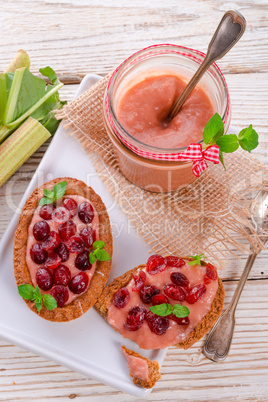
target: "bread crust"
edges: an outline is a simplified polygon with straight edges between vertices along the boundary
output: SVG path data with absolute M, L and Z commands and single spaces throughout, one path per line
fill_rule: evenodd
M 18 227 L 15 233 L 13 261 L 14 263 L 14 273 L 17 285 L 28 284 L 33 285 L 26 262 L 26 252 L 28 236 L 28 228 L 31 222 L 34 212 L 38 206 L 40 200 L 43 196 L 43 189 L 47 188 L 52 190 L 53 186 L 62 181 L 67 181 L 67 187 L 65 195 L 80 195 L 90 200 L 93 204 L 99 216 L 99 239 L 105 242 L 105 250 L 110 254 L 111 258 L 113 252 L 112 235 L 109 217 L 107 213 L 106 208 L 99 195 L 96 194 L 92 188 L 88 186 L 82 181 L 72 178 L 64 177 L 54 179 L 35 189 L 26 202 L 21 212 Z M 91 280 L 88 290 L 68 305 L 49 311 L 43 307 L 39 313 L 36 308 L 34 302 L 29 300 L 24 300 L 29 308 L 44 319 L 57 322 L 66 322 L 77 318 L 81 316 L 93 306 L 103 290 L 109 277 L 111 266 L 111 260 L 109 261 L 97 261 L 96 270 Z
M 209 311 L 198 324 L 194 329 L 187 337 L 183 342 L 169 346 L 175 346 L 181 348 L 187 349 L 190 347 L 205 335 L 211 328 L 214 324 L 221 313 L 224 305 L 224 299 L 225 293 L 224 289 L 223 284 L 220 278 L 218 276 L 218 288 L 216 294 Z M 95 305 L 95 307 L 100 315 L 107 321 L 108 311 L 109 307 L 116 292 L 121 288 L 127 286 L 131 279 L 133 274 L 140 269 L 145 268 L 145 264 L 137 266 L 133 269 L 128 271 L 121 276 L 115 279 L 112 283 L 105 287 L 102 294 Z M 192 260 L 189 258 L 181 257 L 185 260 Z M 207 265 L 204 261 L 201 265 Z
M 152 388 L 155 384 L 161 377 L 159 365 L 157 361 L 153 361 L 149 359 L 144 357 L 138 353 L 126 348 L 126 346 L 122 346 L 121 349 L 122 349 L 129 355 L 134 356 L 141 359 L 146 361 L 148 366 L 149 376 L 149 381 L 142 381 L 141 379 L 134 377 L 133 377 L 130 372 L 130 377 L 134 378 L 133 379 L 133 383 L 144 388 Z

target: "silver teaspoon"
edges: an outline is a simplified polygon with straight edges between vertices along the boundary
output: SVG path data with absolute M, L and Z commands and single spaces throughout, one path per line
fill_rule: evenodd
M 230 304 L 218 319 L 211 330 L 205 343 L 203 353 L 210 359 L 216 362 L 220 362 L 226 359 L 230 349 L 235 325 L 235 311 L 243 289 L 255 260 L 261 250 L 256 251 L 249 255 L 249 256 L 242 274 Z M 251 219 L 251 222 L 263 245 L 265 244 L 268 239 L 268 191 L 261 190 L 256 196 L 253 202 L 253 215 Z
M 228 10 L 223 16 L 209 44 L 206 56 L 202 63 L 180 96 L 174 104 L 169 114 L 169 118 L 172 119 L 176 116 L 184 103 L 205 72 L 213 62 L 221 58 L 236 44 L 243 34 L 246 28 L 246 20 L 240 12 L 233 10 Z

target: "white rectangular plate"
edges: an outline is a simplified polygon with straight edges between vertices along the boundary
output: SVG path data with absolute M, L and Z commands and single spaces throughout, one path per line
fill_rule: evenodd
M 90 160 L 82 146 L 60 126 L 27 189 L 15 214 L 0 243 L 0 281 L 1 285 L 0 300 L 0 336 L 9 342 L 43 356 L 82 374 L 95 379 L 120 390 L 141 398 L 147 395 L 152 390 L 145 390 L 134 385 L 129 375 L 126 361 L 121 352 L 120 347 L 124 344 L 135 351 L 139 351 L 137 345 L 129 340 L 125 340 L 104 321 L 93 308 L 80 318 L 68 323 L 57 323 L 46 321 L 35 314 L 30 310 L 19 296 L 13 273 L 13 245 L 14 235 L 18 222 L 20 211 L 33 190 L 45 182 L 54 178 L 68 176 L 83 180 L 100 195 L 107 208 L 112 223 L 114 252 L 110 280 L 130 269 L 145 262 L 148 257 L 148 247 L 131 226 L 126 217 L 106 190 L 104 185 L 98 176 Z M 147 351 L 141 350 L 141 354 L 151 359 L 157 360 L 161 366 L 167 350 L 155 350 Z M 83 80 L 76 95 L 78 96 L 101 78 L 95 75 L 87 75 Z

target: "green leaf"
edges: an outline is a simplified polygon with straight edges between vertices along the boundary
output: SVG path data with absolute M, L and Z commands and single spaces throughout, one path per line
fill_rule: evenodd
M 219 150 L 219 159 L 223 166 L 226 172 L 226 167 L 224 161 L 223 154 L 221 150 Z
M 43 189 L 43 192 L 44 196 L 50 199 L 53 199 L 54 201 L 54 194 L 51 190 L 47 189 Z
M 55 72 L 51 67 L 48 66 L 44 68 L 40 68 L 39 71 L 42 75 L 48 77 L 52 84 L 56 84 L 60 83 L 57 76 Z
M 229 135 L 225 135 L 218 139 L 216 143 L 219 147 L 221 152 L 227 153 L 231 153 L 237 150 L 239 147 L 238 139 L 236 135 L 234 134 L 227 134 Z
M 43 197 L 39 202 L 39 206 L 48 205 L 46 204 L 51 204 L 53 201 L 54 200 L 46 197 Z
M 238 136 L 238 140 L 241 147 L 245 150 L 249 152 L 257 147 L 259 143 L 258 140 L 258 135 L 256 131 L 252 128 L 252 125 L 250 125 L 250 126 L 240 131 L 239 135 Z
M 61 198 L 62 198 L 65 193 L 67 185 L 67 182 L 65 181 L 58 183 L 53 187 L 54 198 L 57 200 Z
M 35 288 L 33 293 L 35 298 L 38 299 L 42 299 L 42 296 L 38 285 L 37 284 L 36 288 Z
M 47 310 L 52 310 L 57 307 L 57 303 L 55 298 L 52 296 L 48 294 L 44 294 L 43 297 L 43 301 L 44 305 Z
M 97 249 L 95 254 L 96 258 L 100 261 L 106 261 L 111 260 L 111 258 L 109 254 L 106 250 L 102 249 Z
M 218 113 L 215 113 L 207 123 L 203 131 L 203 139 L 205 143 L 205 144 L 212 143 L 216 143 L 217 139 L 221 137 L 224 133 L 224 125 L 220 116 Z
M 93 244 L 93 249 L 101 249 L 105 247 L 105 242 L 98 240 L 99 241 L 95 241 Z
M 163 304 L 152 306 L 149 309 L 150 311 L 159 316 L 166 316 L 172 313 L 172 306 L 168 303 L 163 303 Z
M 207 257 L 203 254 L 205 253 L 203 253 L 199 255 L 189 256 L 188 257 L 193 259 L 192 261 L 188 261 L 188 265 L 200 265 L 201 267 L 202 261 L 201 259 L 206 259 Z
M 42 298 L 40 299 L 35 299 L 35 305 L 38 311 L 39 313 L 42 307 Z
M 176 317 L 181 318 L 187 317 L 190 313 L 190 310 L 185 306 L 179 304 L 175 304 L 173 307 L 173 313 Z
M 93 265 L 95 263 L 97 259 L 93 253 L 90 253 L 89 256 L 89 260 L 91 265 Z
M 34 290 L 35 290 L 33 286 L 29 284 L 18 285 L 18 291 L 21 297 L 27 300 L 34 300 L 35 298 L 34 294 Z

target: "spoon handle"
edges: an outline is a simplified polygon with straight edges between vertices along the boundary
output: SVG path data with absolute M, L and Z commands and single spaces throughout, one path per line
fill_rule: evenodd
M 248 258 L 244 269 L 239 282 L 232 298 L 231 302 L 225 311 L 221 315 L 216 322 L 213 327 L 209 334 L 204 346 L 204 354 L 210 359 L 216 362 L 220 362 L 224 360 L 227 356 L 229 352 L 233 336 L 234 329 L 235 325 L 235 311 L 241 294 L 248 277 L 248 276 L 257 256 L 257 253 L 252 253 Z
M 239 11 L 229 10 L 223 16 L 212 38 L 208 47 L 207 55 L 198 69 L 187 85 L 183 92 L 174 104 L 169 116 L 170 120 L 176 116 L 183 104 L 208 68 L 212 63 L 221 58 L 234 46 L 243 34 L 246 28 L 246 20 Z

